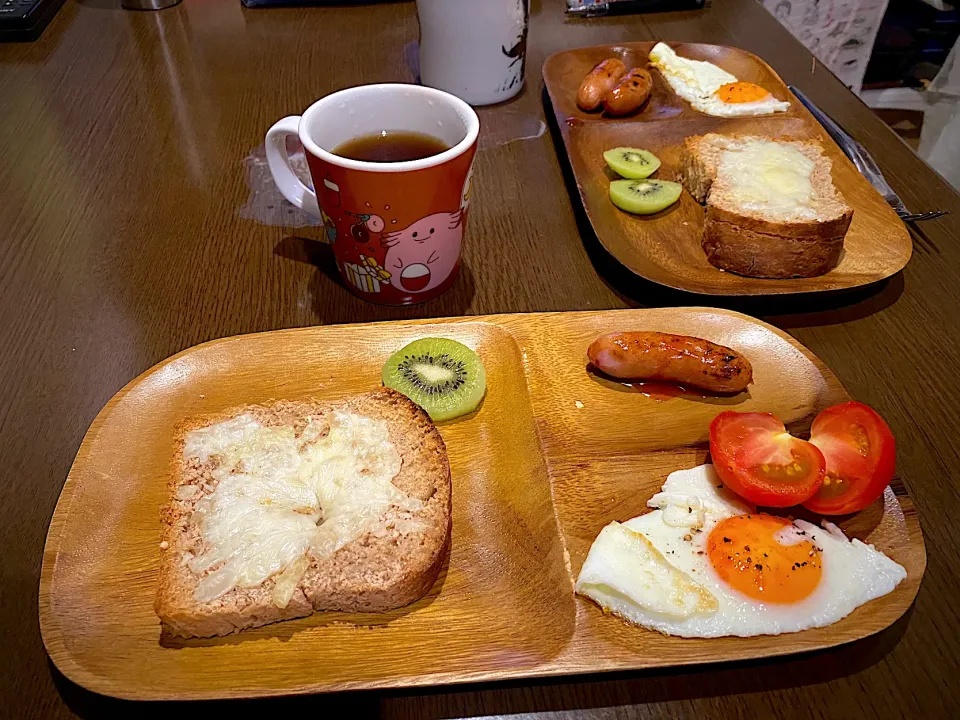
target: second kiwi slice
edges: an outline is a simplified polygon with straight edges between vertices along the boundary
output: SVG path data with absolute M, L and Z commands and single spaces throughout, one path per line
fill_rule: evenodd
M 444 338 L 425 338 L 412 342 L 393 354 L 387 361 L 382 370 L 383 385 L 401 392 L 426 411 L 434 421 L 448 420 L 471 412 L 480 404 L 485 392 L 486 374 L 481 360 L 471 349 L 456 341 Z
M 632 179 L 640 179 L 647 178 L 660 167 L 661 161 L 652 153 L 643 149 L 624 147 L 618 147 L 604 152 L 603 157 L 609 167 L 622 177 Z
M 637 180 L 625 180 L 611 181 L 609 192 L 611 200 L 617 207 L 630 213 L 646 215 L 658 212 L 675 203 L 679 198 L 683 187 L 677 183 L 664 180 L 645 179 Z

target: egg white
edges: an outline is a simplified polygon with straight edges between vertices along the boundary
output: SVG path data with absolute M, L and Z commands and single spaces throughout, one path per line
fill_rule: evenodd
M 777 100 L 771 96 L 750 103 L 726 103 L 715 95 L 722 86 L 739 81 L 737 77 L 706 61 L 697 61 L 677 55 L 673 49 L 663 43 L 658 43 L 650 52 L 649 59 L 660 72 L 677 95 L 688 102 L 695 110 L 712 116 L 725 117 L 759 116 L 783 112 L 789 109 L 790 103 Z
M 661 42 L 652 49 L 649 55 L 650 60 L 664 76 L 676 94 L 691 103 L 694 99 L 707 97 L 713 94 L 722 86 L 739 80 L 735 76 L 708 62 L 692 60 L 677 55 L 673 49 Z
M 824 523 L 824 529 L 800 520 L 777 535 L 785 545 L 810 539 L 821 550 L 822 578 L 814 592 L 801 601 L 789 604 L 765 603 L 746 596 L 724 583 L 713 569 L 707 554 L 707 539 L 714 526 L 725 518 L 753 512 L 754 508 L 723 487 L 712 466 L 706 465 L 671 474 L 660 492 L 648 503 L 658 509 L 623 523 L 626 528 L 643 534 L 672 566 L 709 591 L 718 600 L 715 612 L 695 612 L 682 617 L 652 610 L 661 603 L 664 592 L 659 589 L 649 597 L 632 597 L 615 610 L 617 614 L 636 624 L 668 634 L 689 637 L 749 636 L 788 633 L 835 623 L 866 602 L 891 592 L 906 576 L 904 568 L 870 546 L 857 540 L 849 541 L 833 523 Z M 606 570 L 613 574 L 631 571 L 620 561 Z

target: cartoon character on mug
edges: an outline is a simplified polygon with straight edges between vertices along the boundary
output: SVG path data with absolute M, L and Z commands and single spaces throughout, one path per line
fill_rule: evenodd
M 473 167 L 472 162 L 460 192 L 460 205 L 457 211 L 431 214 L 398 231 L 385 233 L 381 236 L 381 245 L 387 249 L 380 278 L 388 282 L 401 291 L 414 293 L 427 291 L 443 283 L 453 271 L 459 259 L 466 218 L 473 189 Z
M 465 211 L 459 209 L 454 212 L 441 212 L 424 217 L 402 230 L 384 234 L 381 238 L 381 244 L 388 249 L 383 266 L 390 274 L 390 283 L 400 290 L 406 292 L 423 292 L 438 286 L 450 276 L 458 261 L 464 228 Z

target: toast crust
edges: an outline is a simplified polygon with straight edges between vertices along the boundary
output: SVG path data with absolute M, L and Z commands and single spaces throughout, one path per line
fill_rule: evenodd
M 164 632 L 181 637 L 204 637 L 224 635 L 274 622 L 307 616 L 316 610 L 379 612 L 407 605 L 428 593 L 438 576 L 446 554 L 451 528 L 451 479 L 444 441 L 426 413 L 403 395 L 387 388 L 338 402 L 282 401 L 231 409 L 212 416 L 191 419 L 178 425 L 168 485 L 170 501 L 161 511 L 163 549 L 155 608 Z M 328 557 L 318 558 L 308 553 L 310 564 L 286 607 L 278 608 L 272 600 L 273 577 L 254 588 L 234 588 L 212 602 L 198 603 L 192 594 L 201 577 L 189 568 L 186 561 L 202 547 L 198 526 L 191 521 L 194 506 L 204 493 L 190 500 L 177 499 L 177 488 L 211 479 L 210 471 L 216 466 L 216 457 L 201 464 L 198 458 L 182 461 L 186 433 L 248 412 L 264 425 L 292 425 L 299 435 L 310 416 L 321 421 L 335 410 L 343 410 L 386 421 L 389 437 L 402 458 L 401 470 L 392 481 L 400 490 L 423 501 L 423 507 L 412 515 L 424 528 L 415 532 L 402 533 L 386 522 L 348 543 Z
M 702 244 L 708 260 L 714 266 L 743 276 L 779 279 L 795 277 L 812 277 L 821 275 L 836 267 L 842 254 L 843 244 L 843 234 L 833 238 L 818 237 L 811 239 L 759 232 L 739 224 L 713 218 L 708 214 Z

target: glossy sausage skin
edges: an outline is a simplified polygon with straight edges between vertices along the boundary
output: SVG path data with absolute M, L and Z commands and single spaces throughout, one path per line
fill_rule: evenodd
M 578 90 L 577 103 L 580 108 L 588 112 L 596 110 L 601 104 L 605 96 L 627 73 L 627 69 L 623 62 L 615 58 L 611 58 L 601 62 L 592 69 L 582 81 Z
M 752 380 L 752 367 L 747 359 L 732 349 L 700 338 L 648 331 L 613 333 L 602 336 L 592 343 L 587 352 L 590 362 L 603 373 L 621 379 L 664 381 L 718 393 L 737 393 L 743 391 Z
M 634 68 L 613 87 L 607 92 L 602 101 L 605 113 L 612 116 L 621 116 L 630 114 L 637 111 L 645 103 L 649 96 L 652 88 L 652 78 L 649 72 L 643 68 Z

